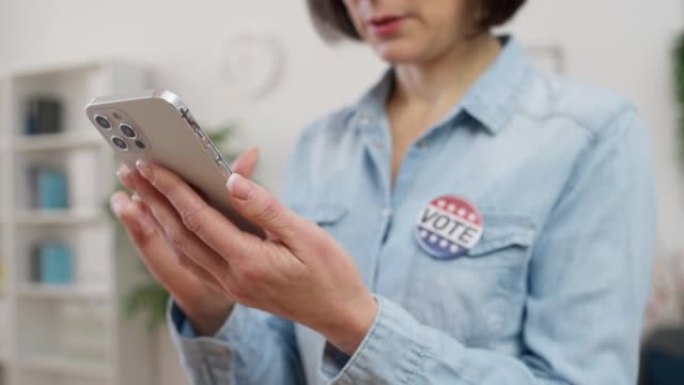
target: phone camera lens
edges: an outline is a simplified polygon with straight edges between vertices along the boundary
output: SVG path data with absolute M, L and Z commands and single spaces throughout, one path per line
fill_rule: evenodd
M 116 137 L 112 137 L 112 143 L 118 148 L 125 151 L 128 147 L 127 143 L 122 139 L 118 137 L 114 136 Z
M 145 143 L 140 140 L 136 140 L 135 143 L 138 148 L 142 150 L 144 150 L 146 147 Z
M 95 118 L 96 123 L 102 128 L 105 129 L 109 129 L 111 128 L 111 124 L 109 120 L 106 116 L 100 115 L 96 115 Z
M 130 125 L 126 124 L 121 124 L 119 128 L 123 135 L 124 135 L 129 138 L 136 138 L 136 133 Z

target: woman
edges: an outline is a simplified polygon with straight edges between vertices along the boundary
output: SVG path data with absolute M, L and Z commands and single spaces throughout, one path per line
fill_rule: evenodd
M 326 37 L 346 37 L 366 42 L 391 67 L 381 81 L 356 103 L 315 122 L 303 133 L 290 163 L 283 204 L 249 179 L 258 157 L 254 149 L 239 157 L 226 190 L 239 212 L 269 232 L 266 240 L 239 231 L 169 171 L 155 165 L 139 164 L 136 171 L 120 170 L 120 178 L 135 194 L 116 193 L 111 204 L 134 240 L 147 266 L 174 296 L 170 317 L 174 337 L 190 375 L 197 384 L 622 384 L 635 383 L 639 334 L 655 237 L 654 193 L 647 133 L 634 107 L 620 98 L 537 70 L 514 38 L 493 36 L 490 29 L 509 20 L 525 0 L 308 0 L 315 22 Z

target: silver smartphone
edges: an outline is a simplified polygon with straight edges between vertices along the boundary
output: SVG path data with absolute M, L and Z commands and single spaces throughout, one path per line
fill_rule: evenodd
M 141 94 L 122 97 L 96 97 L 86 107 L 86 114 L 95 128 L 111 146 L 120 160 L 133 170 L 138 159 L 164 166 L 174 172 L 201 194 L 210 205 L 225 215 L 242 230 L 261 236 L 263 232 L 254 225 L 240 216 L 232 207 L 225 185 L 227 178 L 232 172 L 224 158 L 176 94 L 167 90 L 152 90 Z

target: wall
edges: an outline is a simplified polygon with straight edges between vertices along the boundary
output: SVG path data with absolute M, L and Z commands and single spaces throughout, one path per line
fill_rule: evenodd
M 262 148 L 263 162 L 259 178 L 275 190 L 281 185 L 283 164 L 298 133 L 308 121 L 326 111 L 352 100 L 376 78 L 382 66 L 365 48 L 351 45 L 330 48 L 323 45 L 315 35 L 308 20 L 303 1 L 249 0 L 208 1 L 154 0 L 143 1 L 63 0 L 58 2 L 33 0 L 0 0 L 0 68 L 75 60 L 105 56 L 124 57 L 156 68 L 158 84 L 178 92 L 207 126 L 216 125 L 231 119 L 241 123 L 240 143 L 258 145 Z M 638 105 L 652 133 L 660 200 L 659 221 L 662 244 L 666 251 L 684 246 L 684 192 L 681 175 L 674 157 L 674 132 L 677 116 L 672 97 L 670 55 L 672 40 L 682 29 L 683 2 L 676 0 L 576 0 L 572 1 L 544 0 L 531 2 L 511 28 L 528 45 L 562 45 L 567 57 L 566 67 L 570 75 L 614 90 L 627 96 Z M 234 96 L 226 83 L 222 82 L 219 61 L 224 44 L 232 36 L 251 31 L 264 31 L 276 34 L 286 47 L 285 78 L 276 90 L 264 98 L 250 101 Z

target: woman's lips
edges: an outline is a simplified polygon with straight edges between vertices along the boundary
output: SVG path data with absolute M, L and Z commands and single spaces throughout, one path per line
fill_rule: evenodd
M 406 17 L 402 16 L 397 16 L 389 15 L 385 16 L 375 17 L 371 19 L 369 25 L 371 30 L 376 36 L 381 37 L 389 37 L 397 33 L 397 32 L 401 27 L 406 19 Z

